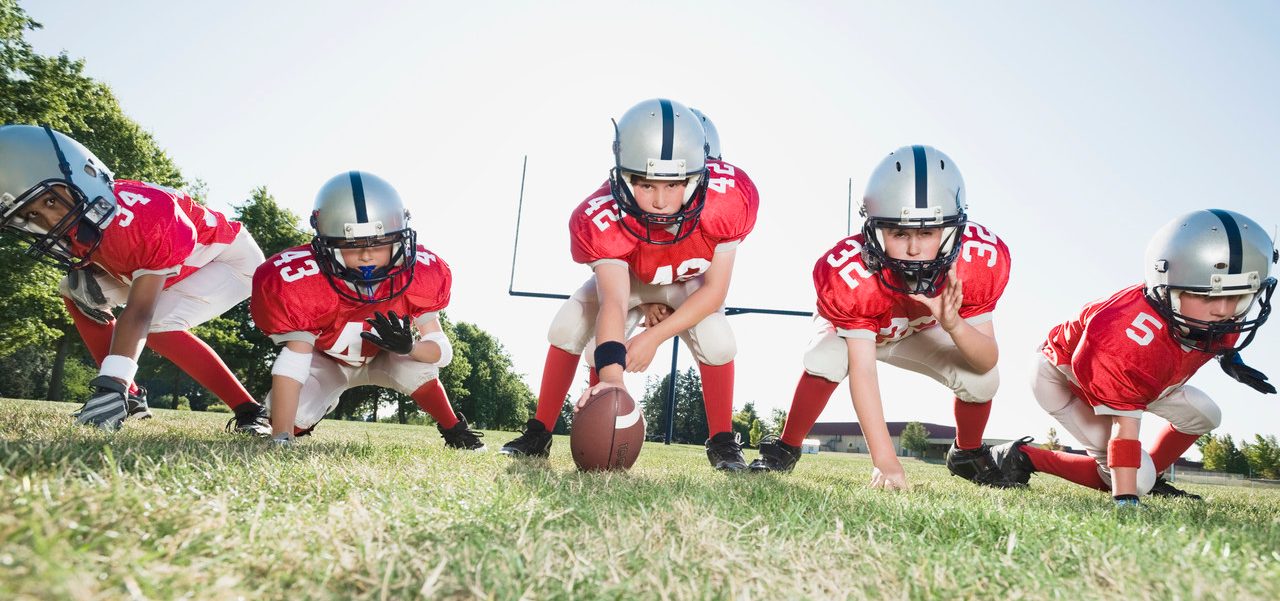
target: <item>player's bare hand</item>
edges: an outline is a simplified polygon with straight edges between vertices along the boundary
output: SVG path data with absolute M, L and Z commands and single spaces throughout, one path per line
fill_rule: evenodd
M 627 351 L 625 372 L 643 372 L 651 362 L 661 341 L 649 330 L 645 330 L 629 339 L 626 343 Z
M 643 324 L 645 328 L 650 328 L 656 326 L 669 316 L 673 311 L 671 307 L 661 303 L 644 303 L 638 307 L 641 311 L 643 315 Z
M 625 391 L 625 384 L 618 382 L 600 382 L 595 385 L 586 389 L 575 404 L 573 410 L 575 414 L 584 406 L 587 399 L 596 394 L 612 388 L 623 388 Z
M 963 299 L 963 283 L 958 276 L 956 267 L 953 263 L 949 270 L 947 279 L 941 292 L 932 298 L 921 294 L 914 294 L 909 297 L 926 307 L 944 330 L 950 332 L 960 325 L 962 320 L 959 314 Z
M 897 490 L 907 490 L 908 486 L 904 471 L 900 464 L 896 468 L 888 467 L 884 470 L 878 468 L 873 468 L 869 487 L 874 489 Z

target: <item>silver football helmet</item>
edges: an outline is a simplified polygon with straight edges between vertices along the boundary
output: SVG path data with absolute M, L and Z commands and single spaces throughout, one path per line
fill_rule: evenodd
M 704 129 L 706 140 L 706 154 L 707 158 L 717 160 L 722 160 L 722 155 L 718 131 L 712 121 L 702 112 L 695 108 L 689 109 L 698 117 Z
M 868 267 L 877 271 L 878 277 L 885 286 L 902 293 L 934 296 L 941 290 L 949 269 L 960 253 L 959 240 L 967 220 L 964 183 L 959 169 L 947 155 L 930 146 L 915 145 L 901 148 L 891 153 L 875 169 L 868 183 L 859 212 L 865 219 L 863 227 L 865 258 Z M 905 229 L 942 228 L 942 242 L 936 257 L 924 260 L 903 260 L 889 257 L 884 249 L 883 228 Z
M 373 303 L 389 300 L 404 292 L 412 282 L 416 260 L 416 234 L 408 225 L 409 214 L 396 190 L 386 181 L 368 172 L 351 171 L 333 177 L 323 185 L 317 195 L 311 219 L 316 235 L 312 242 L 312 249 L 320 268 L 339 295 L 356 302 Z M 340 250 L 373 247 L 391 245 L 391 257 L 388 264 L 380 266 L 347 266 Z
M 92 152 L 71 138 L 46 126 L 0 125 L 0 225 L 30 242 L 27 254 L 64 268 L 75 269 L 86 265 L 101 241 L 101 230 L 117 211 L 116 199 L 113 190 L 113 174 Z M 61 205 L 67 213 L 47 229 L 27 219 L 28 209 L 36 199 Z M 60 188 L 70 200 L 54 192 L 52 188 Z
M 615 123 L 615 138 L 613 146 L 615 166 L 610 178 L 612 194 L 622 210 L 640 224 L 638 230 L 624 218 L 619 221 L 627 231 L 642 241 L 653 244 L 675 244 L 693 232 L 704 204 L 707 181 L 705 177 L 706 143 L 705 134 L 697 116 L 683 104 L 668 99 L 652 99 L 641 102 L 630 109 Z M 632 176 L 660 180 L 687 180 L 682 209 L 671 215 L 644 212 L 635 199 L 631 181 Z
M 1191 212 L 1170 221 L 1157 232 L 1148 245 L 1145 254 L 1145 292 L 1151 305 L 1173 325 L 1169 330 L 1181 344 L 1201 350 L 1221 354 L 1244 348 L 1271 312 L 1270 299 L 1276 285 L 1276 278 L 1271 276 L 1271 267 L 1279 258 L 1273 240 L 1259 224 L 1239 213 L 1218 208 Z M 1239 295 L 1235 317 L 1229 321 L 1216 322 L 1193 319 L 1181 314 L 1180 299 L 1183 292 L 1215 296 Z M 1247 334 L 1237 345 L 1223 342 L 1225 336 Z M 1251 318 L 1255 303 L 1259 309 Z

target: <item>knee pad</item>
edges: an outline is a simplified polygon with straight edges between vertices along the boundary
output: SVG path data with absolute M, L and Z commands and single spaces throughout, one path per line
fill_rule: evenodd
M 572 298 L 565 302 L 553 319 L 548 331 L 548 341 L 551 345 L 572 354 L 582 354 L 594 332 L 595 322 L 595 315 L 586 315 L 586 305 Z
M 995 396 L 998 390 L 1000 381 L 998 369 L 994 367 L 983 375 L 970 372 L 962 372 L 953 391 L 957 397 L 963 401 L 973 403 L 981 403 L 989 401 Z
M 825 340 L 807 351 L 802 359 L 805 371 L 811 374 L 836 383 L 842 382 L 848 376 L 848 354 L 843 339 L 833 338 L 838 344 L 829 344 Z
M 1189 407 L 1193 408 L 1195 412 L 1190 412 L 1185 419 L 1179 419 L 1177 423 L 1170 423 L 1180 432 L 1188 434 L 1203 434 L 1211 432 L 1221 424 L 1221 411 L 1218 405 L 1205 393 L 1196 387 L 1184 386 L 1182 392 Z

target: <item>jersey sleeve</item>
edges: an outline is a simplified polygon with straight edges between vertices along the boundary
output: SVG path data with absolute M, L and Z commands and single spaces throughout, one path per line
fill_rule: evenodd
M 1139 345 L 1123 333 L 1129 322 L 1115 310 L 1097 315 L 1091 320 L 1072 357 L 1071 366 L 1077 385 L 1091 405 L 1103 405 L 1109 408 L 1122 411 L 1143 410 L 1157 395 L 1168 364 L 1175 361 L 1164 361 L 1149 355 L 1161 347 Z
M 335 298 L 327 298 L 319 286 L 328 287 L 308 247 L 295 247 L 270 257 L 255 271 L 250 306 L 250 313 L 256 327 L 279 345 L 294 339 L 314 345 L 326 326 L 334 321 L 331 314 L 336 308 Z
M 116 262 L 121 267 L 121 272 L 132 280 L 144 275 L 161 275 L 167 278 L 180 273 L 184 262 L 194 250 L 197 236 L 196 229 L 173 197 L 164 190 L 136 182 L 121 181 L 115 189 L 118 205 L 117 227 L 128 236 L 127 248 L 120 249 Z
M 839 337 L 875 340 L 879 331 L 879 317 L 889 310 L 889 300 L 881 295 L 874 294 L 877 289 L 874 277 L 862 262 L 860 234 L 844 239 L 815 263 L 813 277 L 817 298 L 817 311 L 819 315 L 833 324 Z
M 716 252 L 733 249 L 752 231 L 756 222 L 759 204 L 758 191 L 746 173 L 730 164 L 716 161 L 708 161 L 708 188 L 706 201 L 699 225 L 708 237 L 717 241 Z
M 1011 267 L 1011 257 L 1008 247 L 1003 241 L 978 224 L 970 223 L 965 225 L 965 233 L 962 237 L 958 273 L 962 281 L 963 300 L 958 314 L 973 326 L 990 321 L 994 310 L 1007 285 Z
M 572 258 L 575 262 L 594 266 L 602 262 L 616 262 L 620 264 L 627 264 L 625 258 L 633 252 L 639 241 L 625 231 L 618 221 L 622 215 L 607 182 L 591 196 L 575 208 L 569 220 L 570 246 Z
M 451 295 L 452 275 L 449 266 L 443 259 L 419 245 L 414 280 L 405 294 L 415 323 L 421 324 L 436 318 L 438 313 L 448 306 Z

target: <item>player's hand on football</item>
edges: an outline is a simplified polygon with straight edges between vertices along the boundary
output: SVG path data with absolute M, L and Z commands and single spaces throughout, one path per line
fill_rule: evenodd
M 871 478 L 869 487 L 874 489 L 897 490 L 906 490 L 908 487 L 905 472 L 899 463 L 896 467 L 887 467 L 883 470 L 878 467 L 873 467 Z
M 361 332 L 361 338 L 385 350 L 403 355 L 409 354 L 413 350 L 414 340 L 411 323 L 410 316 L 399 317 L 395 311 L 391 311 L 386 315 L 376 311 L 374 317 L 364 320 L 377 332 Z
M 1245 364 L 1239 353 L 1233 350 L 1220 357 L 1220 366 L 1225 373 L 1237 381 L 1246 385 L 1264 394 L 1274 394 L 1278 391 L 1275 386 L 1267 381 L 1268 377 L 1260 371 Z
M 947 279 L 942 290 L 938 295 L 931 297 L 921 294 L 910 295 L 912 299 L 926 306 L 942 328 L 950 333 L 962 322 L 959 312 L 963 299 L 963 284 L 957 275 L 957 267 L 953 264 L 949 269 Z
M 661 341 L 648 330 L 631 337 L 626 343 L 627 352 L 626 357 L 626 363 L 625 372 L 642 372 L 649 366 Z
M 618 382 L 608 382 L 602 381 L 584 391 L 574 406 L 573 411 L 576 414 L 585 404 L 588 398 L 611 388 L 623 388 L 625 391 L 625 384 Z
M 671 307 L 661 303 L 644 303 L 639 307 L 643 315 L 643 327 L 648 328 L 656 326 L 669 316 L 673 311 Z

